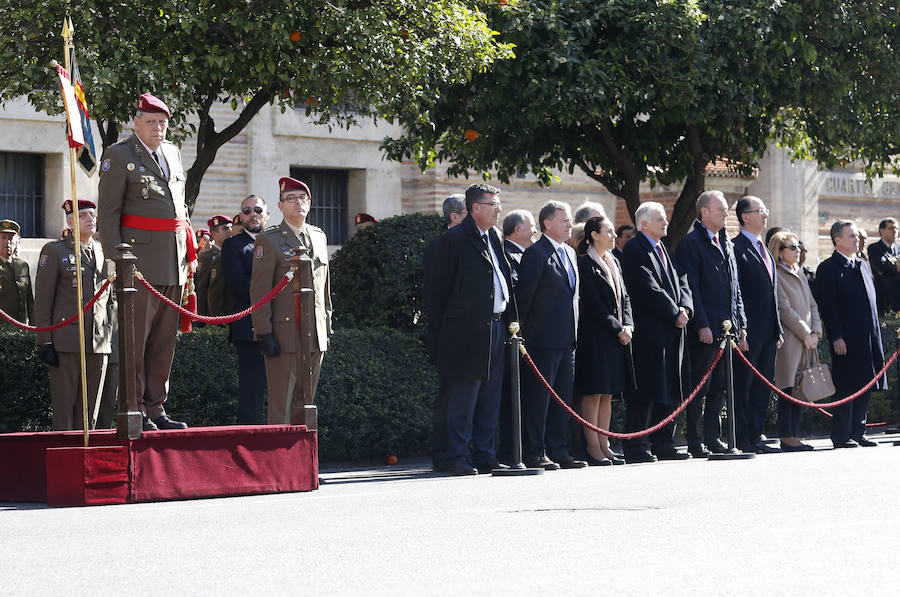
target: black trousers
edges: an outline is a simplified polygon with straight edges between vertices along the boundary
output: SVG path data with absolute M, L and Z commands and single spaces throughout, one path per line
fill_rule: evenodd
M 258 341 L 233 341 L 238 356 L 239 392 L 237 420 L 238 424 L 253 425 L 261 425 L 265 423 L 263 411 L 263 402 L 266 389 L 266 375 L 264 358 L 258 347 Z
M 833 414 L 831 432 L 832 443 L 845 443 L 849 438 L 858 439 L 865 436 L 867 416 L 871 392 L 866 392 L 858 398 L 847 404 L 830 409 Z M 846 395 L 838 395 L 835 399 L 846 397 Z
M 528 366 L 524 365 L 529 369 L 524 375 L 524 401 L 523 405 L 525 434 L 524 456 L 526 460 L 547 456 L 554 460 L 564 460 L 570 458 L 569 447 L 568 428 L 569 414 L 555 402 Z M 555 391 L 566 404 L 571 405 L 574 386 L 574 347 L 567 349 L 547 349 L 531 346 L 529 352 L 536 366 Z
M 689 446 L 699 445 L 702 439 L 708 444 L 720 439 L 722 434 L 721 415 L 726 399 L 725 365 L 721 359 L 706 384 L 686 409 L 687 426 L 686 437 Z M 690 343 L 690 354 L 692 378 L 692 389 L 697 386 L 713 359 L 718 348 L 718 343 L 704 344 L 693 338 Z M 701 434 L 701 417 L 703 428 Z
M 734 384 L 736 437 L 738 446 L 753 446 L 759 443 L 764 430 L 768 405 L 771 398 L 771 391 L 767 385 L 751 372 L 747 366 L 741 362 L 734 366 Z M 745 355 L 761 374 L 771 381 L 774 376 L 774 366 L 777 348 L 777 338 L 764 341 L 748 342 L 749 348 Z
M 626 393 L 625 400 L 625 432 L 630 433 L 637 432 L 655 425 L 671 414 L 678 405 L 674 403 L 651 402 L 630 398 Z M 674 449 L 675 422 L 674 420 L 657 431 L 647 436 L 623 441 L 623 450 L 626 456 L 633 455 L 640 452 L 646 452 L 649 448 L 653 453 L 670 451 Z
M 799 437 L 799 426 L 800 418 L 803 407 L 783 398 L 779 397 L 777 400 L 777 422 L 778 432 L 780 437 Z M 791 394 L 792 388 L 785 388 L 785 393 Z
M 447 425 L 448 405 L 449 401 L 447 388 L 449 380 L 441 379 L 437 396 L 435 402 L 433 414 L 432 449 L 432 455 L 433 467 L 437 472 L 446 469 L 447 465 Z

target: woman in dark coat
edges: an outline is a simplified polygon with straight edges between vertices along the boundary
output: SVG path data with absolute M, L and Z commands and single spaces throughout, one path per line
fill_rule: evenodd
M 578 264 L 580 279 L 580 300 L 575 369 L 575 387 L 582 396 L 582 417 L 600 428 L 608 429 L 611 417 L 611 394 L 632 390 L 635 386 L 631 347 L 633 324 L 630 301 L 623 281 L 619 263 L 611 253 L 616 236 L 611 220 L 601 216 L 589 219 L 585 224 L 585 236 L 579 251 Z M 615 456 L 610 450 L 607 437 L 585 428 L 587 459 L 591 465 L 625 464 L 623 460 Z

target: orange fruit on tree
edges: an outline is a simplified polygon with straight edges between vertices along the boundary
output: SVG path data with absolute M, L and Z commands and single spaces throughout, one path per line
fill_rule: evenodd
M 465 130 L 464 134 L 464 138 L 468 141 L 473 141 L 475 140 L 480 136 L 477 130 L 470 128 Z
M 295 31 L 289 34 L 289 40 L 294 43 L 297 43 L 301 41 L 301 34 L 299 31 Z

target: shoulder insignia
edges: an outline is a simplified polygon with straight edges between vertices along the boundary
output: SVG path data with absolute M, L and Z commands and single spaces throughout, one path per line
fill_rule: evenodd
M 111 161 L 110 159 L 104 159 L 102 163 L 102 171 L 107 171 L 110 169 Z
M 267 227 L 264 232 L 269 232 L 274 231 L 279 229 L 279 226 L 277 225 L 274 225 Z
M 262 258 L 264 252 L 264 248 L 261 244 L 256 247 L 255 258 L 258 259 Z
M 46 265 L 48 261 L 48 255 L 43 253 L 40 257 L 39 263 L 39 267 L 42 267 Z

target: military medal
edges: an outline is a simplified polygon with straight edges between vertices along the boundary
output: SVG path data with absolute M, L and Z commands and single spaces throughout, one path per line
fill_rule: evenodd
M 147 187 L 143 187 L 141 191 L 142 193 L 142 197 L 145 199 L 149 199 L 149 190 Z
M 128 171 L 132 171 L 135 169 L 135 165 L 132 163 L 128 163 L 126 167 L 126 168 Z

